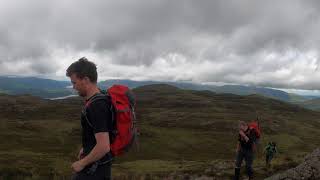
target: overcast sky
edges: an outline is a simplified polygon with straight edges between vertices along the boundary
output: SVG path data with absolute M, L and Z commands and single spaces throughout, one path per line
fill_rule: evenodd
M 137 80 L 186 81 L 201 83 L 210 83 L 219 82 L 265 86 L 277 88 L 304 89 L 320 89 L 320 67 L 318 69 L 320 52 L 320 1 L 314 0 L 194 0 L 116 0 L 112 1 L 104 0 L 57 0 L 53 1 L 35 0 L 0 0 L 0 75 L 40 76 L 55 79 L 65 79 L 65 70 L 73 62 L 83 56 L 97 64 L 99 73 L 99 80 L 105 80 L 111 78 L 121 78 Z

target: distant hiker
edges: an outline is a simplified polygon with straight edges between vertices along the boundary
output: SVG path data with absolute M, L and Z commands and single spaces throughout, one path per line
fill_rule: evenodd
M 276 153 L 277 153 L 276 143 L 274 142 L 269 142 L 267 146 L 265 147 L 266 159 L 266 166 L 269 167 L 270 167 L 271 163 L 271 161 L 273 158 L 275 154 Z
M 102 97 L 99 89 L 97 85 L 97 72 L 96 65 L 85 58 L 82 58 L 71 64 L 66 71 L 66 75 L 70 78 L 74 88 L 82 98 L 83 97 L 86 103 L 90 103 L 90 106 L 84 108 L 84 111 L 81 116 L 82 136 L 82 148 L 81 148 L 78 156 L 79 160 L 73 163 L 71 167 L 75 174 L 72 177 L 73 180 L 98 180 L 111 179 L 111 175 L 112 155 L 110 151 L 110 140 L 109 136 L 112 129 L 112 121 L 111 102 L 106 98 L 99 98 L 95 100 L 98 97 Z
M 240 120 L 239 125 L 239 135 L 238 140 L 239 142 L 237 146 L 237 152 L 235 166 L 235 173 L 234 180 L 239 180 L 240 174 L 240 170 L 243 159 L 246 163 L 246 172 L 250 180 L 251 179 L 253 178 L 253 171 L 252 166 L 254 158 L 254 152 L 256 144 L 255 145 L 256 139 L 256 133 L 253 128 L 249 128 L 249 125 L 245 122 Z

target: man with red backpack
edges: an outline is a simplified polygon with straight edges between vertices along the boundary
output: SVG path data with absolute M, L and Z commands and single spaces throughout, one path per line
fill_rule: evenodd
M 82 58 L 71 64 L 68 68 L 66 74 L 71 80 L 73 87 L 77 91 L 80 96 L 84 98 L 86 105 L 81 116 L 82 136 L 82 147 L 78 156 L 79 160 L 73 163 L 71 167 L 75 174 L 72 176 L 73 180 L 98 180 L 111 179 L 111 172 L 112 158 L 110 140 L 113 128 L 112 119 L 113 114 L 111 100 L 101 93 L 97 85 L 97 74 L 96 65 L 85 58 Z
M 257 131 L 258 131 L 257 127 L 256 127 L 251 124 L 248 125 L 246 122 L 240 121 L 239 124 L 239 136 L 238 140 L 239 142 L 237 146 L 237 153 L 235 165 L 235 173 L 234 180 L 239 180 L 240 174 L 240 170 L 243 159 L 246 163 L 246 171 L 249 178 L 249 180 L 253 178 L 253 171 L 252 166 L 254 158 L 254 154 L 256 149 L 257 135 Z

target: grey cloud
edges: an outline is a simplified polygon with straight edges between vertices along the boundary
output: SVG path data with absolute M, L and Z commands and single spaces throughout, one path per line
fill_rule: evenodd
M 30 71 L 40 74 L 54 74 L 55 69 L 60 67 L 58 62 L 54 62 L 53 52 L 57 49 L 70 49 L 74 52 L 82 52 L 87 51 L 108 56 L 113 60 L 109 63 L 131 67 L 142 66 L 151 68 L 158 58 L 167 58 L 169 54 L 179 54 L 190 63 L 190 69 L 196 73 L 184 78 L 199 80 L 206 82 L 218 81 L 287 87 L 316 88 L 317 81 L 305 74 L 306 78 L 305 83 L 298 82 L 289 84 L 290 77 L 279 78 L 269 75 L 285 67 L 289 67 L 298 73 L 305 73 L 290 66 L 298 61 L 293 58 L 267 61 L 265 56 L 276 54 L 286 56 L 286 52 L 291 51 L 303 54 L 313 50 L 319 53 L 320 41 L 318 33 L 320 29 L 320 16 L 318 11 L 319 3 L 315 0 L 311 1 L 291 0 L 278 1 L 274 0 L 269 1 L 233 0 L 228 1 L 220 0 L 215 1 L 209 0 L 196 1 L 190 0 L 154 0 L 142 1 L 138 0 L 126 1 L 122 0 L 114 1 L 104 1 L 100 0 L 86 1 L 82 0 L 72 1 L 49 1 L 31 0 L 27 2 L 13 0 L 0 2 L 0 62 L 10 61 L 18 63 L 26 59 L 31 60 Z M 177 75 L 156 75 L 161 79 L 183 77 L 177 68 Z M 200 65 L 209 61 L 212 66 L 222 67 L 213 71 Z M 253 80 L 245 77 L 260 76 Z M 204 70 L 195 70 L 199 66 Z M 52 59 L 52 61 L 46 61 L 42 59 Z M 155 74 L 148 77 L 156 78 Z

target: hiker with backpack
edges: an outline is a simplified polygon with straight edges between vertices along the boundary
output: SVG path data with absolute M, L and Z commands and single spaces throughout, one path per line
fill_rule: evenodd
M 251 179 L 253 178 L 253 171 L 252 166 L 254 158 L 254 154 L 256 149 L 257 133 L 258 129 L 254 125 L 250 125 L 243 121 L 239 121 L 239 135 L 238 139 L 239 143 L 238 142 L 236 153 L 237 151 L 235 166 L 235 173 L 234 180 L 239 180 L 240 174 L 240 170 L 243 159 L 246 163 L 246 172 L 250 180 Z
M 66 74 L 71 80 L 74 89 L 78 92 L 79 96 L 83 97 L 86 103 L 91 102 L 90 106 L 84 109 L 85 113 L 81 113 L 82 139 L 82 147 L 79 152 L 78 156 L 78 160 L 71 165 L 74 174 L 72 178 L 74 180 L 96 180 L 111 179 L 111 175 L 112 155 L 110 151 L 110 137 L 112 129 L 112 120 L 111 103 L 109 99 L 104 96 L 106 98 L 99 98 L 99 100 L 94 101 L 94 99 L 102 95 L 97 85 L 97 74 L 96 65 L 85 58 L 82 58 L 71 64 L 68 68 Z M 91 126 L 87 123 L 90 122 Z
M 271 161 L 276 153 L 277 153 L 276 143 L 274 142 L 269 142 L 267 146 L 265 147 L 266 159 L 266 167 L 268 167 L 269 168 L 271 164 Z
M 113 157 L 119 156 L 125 152 L 135 143 L 137 143 L 137 130 L 135 126 L 135 115 L 134 111 L 135 101 L 133 94 L 128 87 L 121 85 L 114 85 L 106 91 L 101 91 L 97 85 L 97 72 L 96 65 L 83 57 L 69 66 L 66 74 L 71 80 L 74 89 L 77 90 L 79 95 L 84 98 L 85 104 L 81 114 L 82 138 L 82 147 L 80 150 L 78 157 L 79 160 L 73 163 L 71 167 L 75 174 L 72 177 L 73 180 L 102 180 L 111 179 L 111 169 Z

